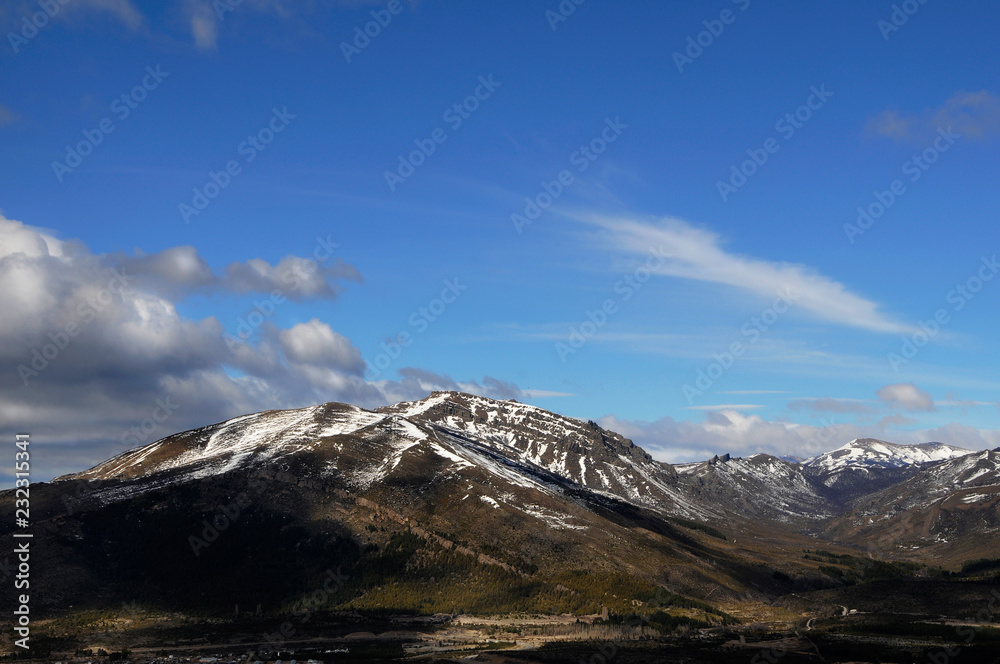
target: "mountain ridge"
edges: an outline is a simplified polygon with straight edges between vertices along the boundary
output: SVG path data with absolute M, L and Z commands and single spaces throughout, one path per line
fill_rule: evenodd
M 662 591 L 732 605 L 773 601 L 787 593 L 839 587 L 865 573 L 866 566 L 836 571 L 811 552 L 820 547 L 839 561 L 877 557 L 938 564 L 988 557 L 1000 532 L 995 513 L 1000 499 L 1000 453 L 988 451 L 892 468 L 835 469 L 834 475 L 854 479 L 831 482 L 827 470 L 758 453 L 745 458 L 722 455 L 699 463 L 671 465 L 656 460 L 634 442 L 591 421 L 562 416 L 534 406 L 455 392 L 439 392 L 420 400 L 370 410 L 333 402 L 298 409 L 250 414 L 173 435 L 116 456 L 85 471 L 32 486 L 32 514 L 38 515 L 36 536 L 53 564 L 70 571 L 43 589 L 49 607 L 114 603 L 139 596 L 174 607 L 211 605 L 221 597 L 242 603 L 279 602 L 304 589 L 333 557 L 342 561 L 352 580 L 340 604 L 345 610 L 455 611 L 457 604 L 481 611 L 601 612 L 602 606 L 623 612 Z M 286 565 L 293 559 L 297 572 L 262 589 L 245 588 L 229 569 L 245 574 Z M 12 528 L 0 523 L 0 539 L 11 540 Z M 12 506 L 13 491 L 0 496 Z

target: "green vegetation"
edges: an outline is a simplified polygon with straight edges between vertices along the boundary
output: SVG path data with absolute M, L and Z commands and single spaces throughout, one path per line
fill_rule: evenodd
M 693 629 L 712 627 L 714 623 L 685 616 L 675 615 L 659 610 L 648 616 L 642 616 L 635 614 L 610 614 L 607 620 L 596 620 L 594 624 L 622 625 L 634 627 L 647 626 L 654 629 L 663 635 L 673 634 L 682 628 Z
M 889 561 L 855 556 L 848 554 L 836 554 L 820 549 L 811 550 L 806 549 L 803 559 L 826 563 L 817 567 L 819 571 L 848 585 L 864 582 L 891 580 L 915 576 L 919 571 L 929 575 L 941 573 L 936 570 L 931 570 L 923 564 L 901 561 Z
M 649 606 L 657 608 L 670 608 L 668 607 L 700 609 L 707 614 L 711 614 L 717 616 L 721 619 L 721 624 L 726 625 L 739 624 L 740 621 L 735 617 L 724 612 L 703 601 L 691 598 L 668 591 L 658 587 L 653 597 L 648 602 Z
M 956 626 L 919 621 L 895 620 L 880 620 L 878 621 L 860 621 L 836 625 L 828 628 L 827 632 L 840 634 L 892 636 L 929 638 L 946 642 L 960 643 L 964 642 L 991 643 L 1000 643 L 1000 629 L 987 627 L 977 628 Z
M 965 562 L 962 566 L 959 572 L 945 572 L 945 576 L 981 576 L 983 572 L 995 572 L 988 577 L 994 580 L 1000 580 L 1000 559 L 978 559 Z

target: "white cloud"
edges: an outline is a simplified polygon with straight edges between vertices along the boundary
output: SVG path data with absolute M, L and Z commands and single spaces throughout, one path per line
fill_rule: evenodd
M 432 389 L 458 389 L 500 398 L 524 398 L 519 387 L 493 378 L 463 382 L 413 369 L 400 369 L 401 380 L 364 381 L 365 366 L 358 347 L 318 318 L 283 330 L 265 321 L 248 342 L 234 342 L 217 318 L 190 319 L 180 313 L 176 305 L 194 293 L 235 294 L 265 292 L 280 286 L 288 299 L 332 299 L 338 294 L 337 279 L 361 277 L 351 265 L 327 260 L 302 275 L 298 290 L 283 281 L 283 268 L 303 267 L 308 259 L 290 256 L 273 266 L 259 259 L 233 264 L 217 275 L 192 247 L 174 247 L 152 254 L 95 254 L 81 243 L 57 239 L 53 233 L 0 217 L 0 367 L 0 428 L 30 432 L 50 449 L 34 466 L 39 478 L 80 470 L 127 449 L 178 431 L 201 426 L 245 413 L 341 400 L 369 407 L 426 396 Z M 169 417 L 158 423 L 151 419 L 162 402 L 170 405 Z M 144 423 L 148 426 L 138 437 L 129 433 Z
M 389 403 L 393 403 L 420 398 L 433 391 L 460 391 L 497 399 L 525 399 L 531 396 L 528 391 L 523 390 L 514 384 L 488 376 L 484 377 L 482 381 L 456 381 L 449 376 L 407 366 L 397 371 L 402 378 L 398 381 L 381 380 L 370 383 L 379 389 Z
M 667 417 L 652 421 L 623 420 L 611 415 L 600 418 L 598 423 L 631 439 L 659 460 L 675 463 L 699 461 L 726 453 L 744 457 L 763 452 L 776 456 L 796 456 L 806 458 L 835 449 L 855 438 L 872 437 L 900 444 L 915 444 L 933 441 L 946 443 L 972 450 L 993 448 L 1000 444 L 1000 431 L 979 429 L 956 423 L 930 429 L 901 429 L 914 424 L 913 420 L 896 416 L 884 418 L 879 422 L 864 426 L 853 423 L 837 423 L 831 418 L 823 427 L 792 422 L 766 420 L 757 415 L 749 415 L 734 411 L 711 411 L 702 422 L 680 421 Z
M 726 252 L 720 245 L 718 234 L 695 227 L 683 220 L 670 218 L 654 223 L 625 218 L 593 217 L 586 220 L 607 230 L 600 237 L 601 244 L 637 255 L 648 256 L 653 249 L 665 255 L 659 274 L 692 280 L 722 284 L 746 291 L 760 298 L 762 305 L 769 305 L 780 292 L 789 291 L 794 298 L 793 310 L 807 312 L 816 318 L 829 322 L 883 333 L 905 333 L 911 329 L 882 312 L 878 304 L 848 291 L 845 286 L 805 265 L 791 263 L 768 261 Z
M 930 394 L 911 383 L 899 383 L 884 386 L 877 391 L 877 395 L 888 404 L 909 411 L 931 411 L 936 407 Z
M 317 366 L 353 374 L 357 374 L 364 370 L 365 364 L 358 349 L 352 345 L 349 339 L 335 332 L 326 324 L 314 318 L 308 322 L 298 324 L 279 333 L 280 345 L 287 359 L 296 364 Z
M 224 277 L 220 279 L 221 284 L 228 289 L 238 293 L 257 292 L 269 292 L 275 289 L 285 290 L 291 299 L 326 298 L 331 299 L 339 293 L 338 280 L 362 281 L 361 276 L 354 267 L 339 261 L 323 261 L 317 268 L 317 262 L 305 257 L 287 256 L 273 266 L 260 259 L 253 259 L 243 263 L 235 262 L 227 266 Z

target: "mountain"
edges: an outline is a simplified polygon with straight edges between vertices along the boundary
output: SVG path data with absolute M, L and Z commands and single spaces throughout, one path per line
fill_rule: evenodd
M 1000 537 L 1000 448 L 991 451 L 971 452 L 964 455 L 921 464 L 904 480 L 868 495 L 857 501 L 851 510 L 827 526 L 827 535 L 836 539 L 867 542 L 884 554 L 894 554 L 912 558 L 933 556 L 938 559 L 972 560 L 978 558 L 996 558 L 997 544 Z
M 903 481 L 912 476 L 921 465 L 969 454 L 970 450 L 935 442 L 913 445 L 901 445 L 870 438 L 854 439 L 841 447 L 809 459 L 802 464 L 803 471 L 815 478 L 830 490 L 827 494 L 843 509 L 849 509 L 853 501 Z
M 970 454 L 970 450 L 964 449 L 938 442 L 931 442 L 915 445 L 901 445 L 870 438 L 863 438 L 853 440 L 841 447 L 812 458 L 804 462 L 805 466 L 831 474 L 847 469 L 896 468 L 942 460 Z
M 631 441 L 616 433 L 605 430 L 592 421 L 587 422 L 554 414 L 543 409 L 513 401 L 497 401 L 469 394 L 438 392 L 421 401 L 382 408 L 380 412 L 396 414 L 421 421 L 452 441 L 473 440 L 512 461 L 548 471 L 590 490 L 651 508 L 690 518 L 703 518 L 714 515 L 715 511 L 692 505 L 681 489 L 677 473 L 672 466 L 657 461 Z
M 780 523 L 802 522 L 831 517 L 838 512 L 836 506 L 827 494 L 826 487 L 817 479 L 804 471 L 799 464 L 785 461 L 766 454 L 757 454 L 747 458 L 732 458 L 729 454 L 703 462 L 678 465 L 676 470 L 686 481 L 689 494 L 703 503 L 717 506 L 728 518 L 744 519 L 756 517 Z
M 661 594 L 720 600 L 771 597 L 781 585 L 773 579 L 774 552 L 736 546 L 706 521 L 725 511 L 689 498 L 686 485 L 671 466 L 657 462 L 630 441 L 595 424 L 561 416 L 524 404 L 453 393 L 435 393 L 426 399 L 371 411 L 338 403 L 249 415 L 174 435 L 117 456 L 86 471 L 32 487 L 35 544 L 45 552 L 47 568 L 61 571 L 38 579 L 38 610 L 116 605 L 123 601 L 153 602 L 169 610 L 215 610 L 236 604 L 276 609 L 313 587 L 333 567 L 348 577 L 337 603 L 346 609 L 433 612 L 473 611 L 599 612 L 604 608 L 623 611 Z M 809 541 L 791 535 L 789 564 L 810 569 L 793 554 Z M 9 526 L 2 525 L 0 539 L 12 543 Z
M 32 580 L 41 613 L 143 602 L 172 611 L 220 611 L 236 604 L 280 611 L 335 570 L 342 581 L 332 605 L 344 611 L 593 613 L 634 610 L 664 597 L 709 623 L 727 620 L 725 612 L 819 590 L 845 588 L 871 571 L 850 561 L 871 550 L 870 541 L 911 514 L 929 527 L 899 527 L 892 544 L 876 551 L 886 557 L 956 564 L 997 544 L 998 452 L 969 453 L 947 445 L 900 446 L 864 438 L 802 464 L 760 454 L 743 459 L 724 455 L 699 463 L 674 466 L 657 461 L 630 440 L 593 422 L 561 416 L 530 405 L 452 392 L 437 392 L 424 399 L 371 410 L 338 403 L 247 415 L 171 436 L 117 456 L 89 470 L 31 486 L 34 543 L 49 573 Z M 13 551 L 12 526 L 0 523 L 0 543 Z M 0 501 L 13 510 L 14 492 L 6 491 Z M 878 567 L 907 575 L 912 568 Z

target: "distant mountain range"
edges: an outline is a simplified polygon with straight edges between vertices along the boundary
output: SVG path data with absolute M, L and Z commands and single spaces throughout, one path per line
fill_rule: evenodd
M 1000 540 L 1000 451 L 973 452 L 941 443 L 905 446 L 864 438 L 800 463 L 763 454 L 676 465 L 659 462 L 629 440 L 592 422 L 561 416 L 530 405 L 452 392 L 437 392 L 424 399 L 371 410 L 338 403 L 248 415 L 171 436 L 117 456 L 86 471 L 32 487 L 34 542 L 51 572 L 40 578 L 39 610 L 108 606 L 139 599 L 178 609 L 265 605 L 274 608 L 310 588 L 333 567 L 346 577 L 337 604 L 348 610 L 599 612 L 603 607 L 621 611 L 662 591 L 697 602 L 772 601 L 793 591 L 844 585 L 846 576 L 802 553 L 820 546 L 860 560 L 870 557 L 954 566 L 966 560 L 995 556 Z M 0 526 L 6 550 L 12 550 L 11 526 Z M 0 497 L 12 508 L 12 491 Z

